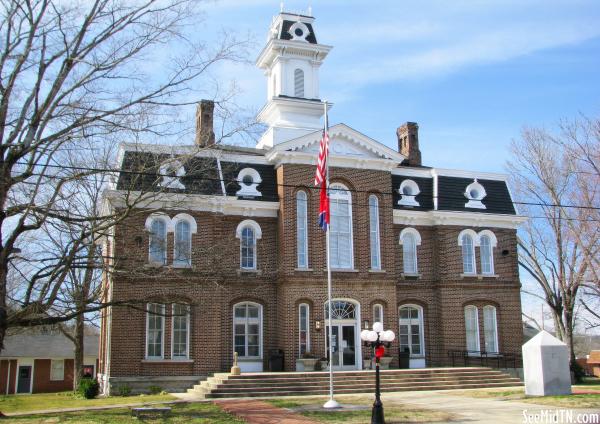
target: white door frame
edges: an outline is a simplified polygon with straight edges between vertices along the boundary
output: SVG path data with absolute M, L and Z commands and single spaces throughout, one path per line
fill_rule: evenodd
M 349 326 L 353 325 L 355 332 L 355 342 L 354 340 L 355 348 L 355 366 L 338 366 L 334 369 L 341 370 L 358 370 L 362 369 L 362 353 L 360 335 L 361 328 L 360 325 L 361 321 L 360 312 L 360 303 L 355 300 L 347 298 L 334 298 L 331 302 L 341 301 L 351 303 L 355 306 L 355 319 L 333 319 L 333 326 L 338 326 L 339 328 L 338 333 L 341 341 L 341 327 L 345 325 Z M 325 319 L 325 330 L 324 334 L 325 342 L 325 357 L 328 357 L 328 350 L 327 339 L 329 335 L 328 327 L 330 323 L 330 319 Z M 327 300 L 322 306 L 327 309 Z

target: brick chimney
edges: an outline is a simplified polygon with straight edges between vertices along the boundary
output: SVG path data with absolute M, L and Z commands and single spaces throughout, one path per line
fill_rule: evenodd
M 214 102 L 210 100 L 203 100 L 197 105 L 196 118 L 196 131 L 195 144 L 201 147 L 207 147 L 215 144 L 215 136 L 213 126 Z
M 422 163 L 421 158 L 421 153 L 419 149 L 418 134 L 418 124 L 414 122 L 407 122 L 397 129 L 398 147 L 399 152 L 406 157 L 406 158 L 403 164 L 410 166 L 421 166 Z

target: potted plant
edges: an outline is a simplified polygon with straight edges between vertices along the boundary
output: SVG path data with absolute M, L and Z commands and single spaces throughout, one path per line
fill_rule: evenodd
M 319 359 L 320 367 L 321 370 L 324 371 L 328 369 L 328 359 L 325 357 L 323 357 Z
M 315 367 L 318 360 L 310 351 L 306 351 L 299 360 L 303 365 L 305 371 L 315 371 Z
M 390 368 L 390 364 L 393 358 L 385 356 L 380 358 L 380 369 L 384 369 L 386 370 Z
M 368 369 L 372 369 L 372 358 L 363 358 L 363 369 L 367 370 Z

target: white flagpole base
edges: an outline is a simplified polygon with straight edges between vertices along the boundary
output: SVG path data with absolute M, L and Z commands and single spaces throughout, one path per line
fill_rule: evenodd
M 323 408 L 330 409 L 340 408 L 340 404 L 336 401 L 333 399 L 328 400 L 323 406 Z

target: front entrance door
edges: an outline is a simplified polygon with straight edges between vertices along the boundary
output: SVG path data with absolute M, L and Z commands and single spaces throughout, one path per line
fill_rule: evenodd
M 18 374 L 17 393 L 31 393 L 31 382 L 32 366 L 28 366 L 19 366 L 18 370 Z
M 332 363 L 335 369 L 357 369 L 357 362 L 356 337 L 355 324 L 334 324 L 332 328 L 333 352 Z M 327 353 L 329 353 L 329 329 L 327 326 Z

